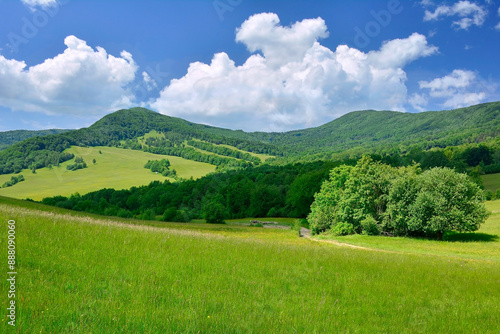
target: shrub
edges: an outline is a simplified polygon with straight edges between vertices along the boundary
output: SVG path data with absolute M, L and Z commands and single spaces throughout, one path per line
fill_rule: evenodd
M 486 190 L 484 193 L 485 199 L 488 201 L 492 200 L 494 196 L 493 192 L 490 190 Z
M 361 226 L 363 230 L 363 234 L 370 235 L 380 235 L 381 231 L 381 229 L 377 223 L 377 222 L 372 216 L 368 216 L 361 222 Z
M 335 236 L 341 236 L 350 235 L 355 233 L 353 225 L 349 223 L 341 222 L 333 226 L 328 232 L 328 234 Z
M 292 225 L 291 224 L 291 229 L 297 233 L 300 238 L 301 232 L 301 228 L 302 228 L 301 224 L 301 220 L 299 219 L 295 219 Z
M 206 222 L 210 224 L 224 224 L 224 215 L 225 209 L 223 205 L 219 203 L 215 202 L 208 202 L 210 203 L 206 204 L 203 211 Z
M 25 181 L 24 177 L 22 174 L 18 176 L 12 176 L 10 180 L 6 182 L 2 185 L 2 188 L 10 187 L 20 182 Z

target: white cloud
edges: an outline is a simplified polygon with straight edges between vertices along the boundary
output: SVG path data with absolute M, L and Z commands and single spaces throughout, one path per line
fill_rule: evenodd
M 414 109 L 421 112 L 426 110 L 425 107 L 426 106 L 428 105 L 428 99 L 424 94 L 420 94 L 416 93 L 410 97 L 408 102 L 411 104 Z
M 420 81 L 419 84 L 420 88 L 429 90 L 428 97 L 441 101 L 442 106 L 446 108 L 457 108 L 482 103 L 486 97 L 486 93 L 482 91 L 472 91 L 480 87 L 479 80 L 474 72 L 465 70 L 454 70 L 452 73 L 441 78 L 437 78 L 431 81 Z
M 287 63 L 296 61 L 300 62 L 304 57 L 311 46 L 320 38 L 324 38 L 328 37 L 327 27 L 323 19 L 319 18 L 315 19 L 307 19 L 300 22 L 297 22 L 290 27 L 283 27 L 279 25 L 280 21 L 277 14 L 271 13 L 263 13 L 252 16 L 241 25 L 237 30 L 236 37 L 236 41 L 244 43 L 250 52 L 262 51 L 266 56 L 267 64 L 275 66 L 280 66 Z
M 476 3 L 468 1 L 460 1 L 451 6 L 443 5 L 436 8 L 434 12 L 427 10 L 425 12 L 424 21 L 430 21 L 437 20 L 443 16 L 457 16 L 461 18 L 453 22 L 453 26 L 455 26 L 459 29 L 467 30 L 470 26 L 474 25 L 478 26 L 482 26 L 485 21 L 485 19 L 488 11 Z
M 236 66 L 226 53 L 215 54 L 210 64 L 198 62 L 192 63 L 184 77 L 172 80 L 162 91 L 152 107 L 165 114 L 186 118 L 192 121 L 248 130 L 272 130 L 279 131 L 319 125 L 356 109 L 384 109 L 403 110 L 407 100 L 406 75 L 403 69 L 410 62 L 437 52 L 437 48 L 428 44 L 425 36 L 415 33 L 407 38 L 388 41 L 379 50 L 366 53 L 342 44 L 333 51 L 321 45 L 317 39 L 327 37 L 327 29 L 323 20 L 319 18 L 298 22 L 289 27 L 282 27 L 276 14 L 256 14 L 245 21 L 236 33 L 236 40 L 243 43 L 253 52 L 261 52 L 251 55 L 241 66 Z
M 149 74 L 148 73 L 144 71 L 143 73 L 142 71 L 143 80 L 147 90 L 150 91 L 157 87 L 157 84 L 155 80 L 151 78 Z
M 21 0 L 23 4 L 27 6 L 31 9 L 33 10 L 37 7 L 40 7 L 45 8 L 57 6 L 58 2 L 57 0 Z
M 56 114 L 100 114 L 130 105 L 133 98 L 126 89 L 126 85 L 134 80 L 137 67 L 130 53 L 123 50 L 119 58 L 107 54 L 106 50 L 100 47 L 95 50 L 88 46 L 85 41 L 79 39 L 74 36 L 67 36 L 64 41 L 67 47 L 64 52 L 50 59 L 46 59 L 43 63 L 27 68 L 25 62 L 6 58 L 0 54 L 0 105 L 11 109 Z

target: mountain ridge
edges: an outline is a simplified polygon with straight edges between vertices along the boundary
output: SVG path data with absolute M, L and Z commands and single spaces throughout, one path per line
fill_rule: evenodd
M 41 137 L 33 137 L 15 144 L 0 152 L 0 173 L 4 174 L 34 165 L 38 168 L 61 162 L 63 151 L 70 146 L 111 146 L 143 150 L 147 152 L 190 157 L 194 156 L 194 149 L 185 143 L 191 139 L 195 139 L 211 145 L 227 145 L 243 151 L 271 155 L 287 161 L 309 161 L 325 159 L 334 159 L 338 155 L 357 156 L 370 153 L 395 154 L 408 151 L 412 147 L 416 146 L 424 150 L 434 147 L 454 146 L 472 142 L 478 143 L 496 138 L 500 133 L 500 102 L 490 102 L 469 107 L 449 110 L 414 113 L 368 110 L 351 112 L 323 125 L 313 128 L 283 132 L 247 132 L 227 129 L 189 122 L 180 118 L 168 116 L 140 107 L 119 110 L 103 117 L 89 127 Z M 159 133 L 161 137 L 142 144 L 137 139 L 154 130 Z M 209 161 L 207 154 L 197 152 L 196 161 Z

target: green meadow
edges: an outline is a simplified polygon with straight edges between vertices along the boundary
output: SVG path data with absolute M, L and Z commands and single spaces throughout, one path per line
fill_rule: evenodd
M 461 236 L 452 241 L 436 242 L 431 251 L 420 250 L 428 241 L 409 238 L 396 248 L 392 238 L 379 239 L 367 249 L 350 247 L 342 244 L 297 237 L 292 231 L 241 226 L 233 222 L 227 225 L 210 225 L 202 223 L 166 223 L 119 219 L 96 216 L 0 197 L 0 217 L 3 223 L 0 232 L 1 249 L 6 259 L 7 220 L 16 220 L 17 270 L 16 297 L 17 313 L 16 328 L 10 328 L 2 316 L 1 332 L 36 333 L 479 333 L 497 333 L 500 316 L 500 263 L 498 234 L 500 230 L 500 201 L 487 203 L 494 214 L 476 235 Z M 1 294 L 4 306 L 7 294 L 7 280 L 1 280 Z M 5 259 L 1 266 L 4 273 L 8 272 Z M 342 238 L 343 243 L 352 242 Z
M 34 175 L 31 170 L 23 170 L 21 174 L 25 177 L 26 181 L 17 184 L 11 187 L 0 189 L 0 196 L 6 196 L 16 198 L 29 198 L 37 200 L 56 195 L 68 196 L 77 192 L 83 194 L 105 188 L 128 189 L 134 186 L 146 185 L 153 181 L 163 181 L 167 178 L 161 175 L 153 173 L 149 170 L 144 168 L 144 164 L 149 160 L 155 160 L 168 159 L 171 163 L 171 167 L 177 171 L 177 175 L 182 178 L 199 178 L 215 170 L 215 166 L 205 163 L 197 162 L 177 157 L 153 154 L 140 151 L 107 147 L 72 147 L 66 151 L 78 157 L 82 157 L 87 164 L 87 168 L 74 171 L 67 171 L 66 166 L 73 163 L 73 160 L 63 163 L 58 167 L 38 169 Z M 9 180 L 13 174 L 0 175 L 0 185 Z M 92 164 L 95 158 L 96 163 Z
M 495 194 L 496 190 L 500 189 L 500 173 L 495 173 L 497 174 L 492 174 L 482 175 L 483 185 L 485 190 L 489 190 L 493 192 Z

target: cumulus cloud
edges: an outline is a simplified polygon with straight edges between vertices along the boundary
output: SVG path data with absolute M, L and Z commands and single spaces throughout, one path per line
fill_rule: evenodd
M 424 21 L 432 21 L 437 20 L 444 16 L 457 16 L 460 18 L 455 21 L 454 20 L 452 25 L 460 29 L 466 30 L 473 25 L 482 26 L 485 21 L 485 19 L 488 11 L 476 3 L 468 1 L 460 1 L 451 6 L 443 5 L 437 7 L 434 12 L 427 10 L 425 12 Z
M 428 90 L 427 96 L 434 99 L 441 101 L 442 106 L 446 108 L 458 108 L 481 103 L 485 100 L 487 94 L 483 91 L 475 91 L 478 87 L 482 87 L 479 83 L 479 79 L 475 73 L 471 71 L 457 69 L 450 74 L 443 77 L 434 79 L 430 81 L 420 81 L 419 84 L 420 88 Z M 422 94 L 422 99 L 427 99 L 423 96 Z
M 67 36 L 64 41 L 67 47 L 64 52 L 50 59 L 46 59 L 43 63 L 27 68 L 25 62 L 6 58 L 0 54 L 0 105 L 15 110 L 42 112 L 49 114 L 72 114 L 76 115 L 87 114 L 100 114 L 130 105 L 133 98 L 127 91 L 125 87 L 134 80 L 137 67 L 130 53 L 123 51 L 118 58 L 108 54 L 103 48 L 99 47 L 94 50 L 83 41 L 73 36 Z
M 304 20 L 287 27 L 280 26 L 278 15 L 269 13 L 252 15 L 236 31 L 236 40 L 244 44 L 253 53 L 240 67 L 224 52 L 215 54 L 210 64 L 198 62 L 191 63 L 185 76 L 171 81 L 162 91 L 152 107 L 164 114 L 187 118 L 194 121 L 247 130 L 268 130 L 279 131 L 318 125 L 357 109 L 385 109 L 402 110 L 407 101 L 406 74 L 402 68 L 416 59 L 434 54 L 439 49 L 428 44 L 425 36 L 416 33 L 404 39 L 397 39 L 384 43 L 379 50 L 366 53 L 346 45 L 340 45 L 333 51 L 321 45 L 318 40 L 328 36 L 327 27 L 321 18 Z

